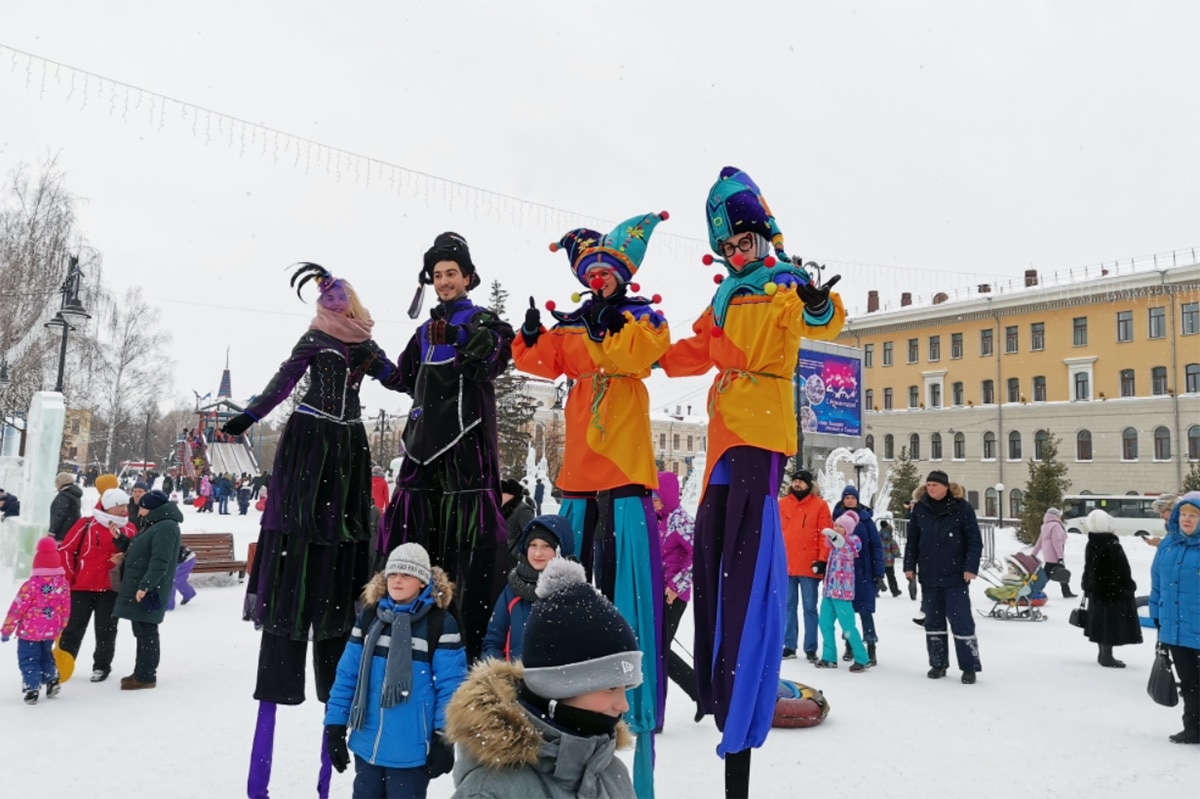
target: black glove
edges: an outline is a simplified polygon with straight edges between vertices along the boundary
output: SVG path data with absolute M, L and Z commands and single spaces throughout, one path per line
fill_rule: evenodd
M 909 579 L 908 582 L 908 590 L 911 600 L 916 601 L 918 593 L 918 588 L 916 579 Z
M 326 748 L 332 765 L 340 773 L 344 773 L 350 763 L 350 756 L 346 741 L 347 728 L 343 725 L 325 725 Z
M 818 288 L 811 283 L 803 283 L 798 286 L 797 292 L 804 303 L 807 311 L 814 316 L 821 316 L 826 312 L 829 302 L 830 285 Z
M 461 330 L 461 326 L 450 323 L 442 319 L 437 319 L 430 324 L 428 335 L 431 343 L 437 345 L 441 344 L 450 345 L 457 345 Z
M 233 417 L 225 422 L 221 429 L 222 432 L 231 436 L 239 436 L 247 430 L 257 421 L 254 417 L 247 413 L 243 412 Z
M 531 334 L 536 334 L 540 331 L 541 325 L 541 317 L 539 309 L 536 306 L 535 300 L 531 295 L 530 300 L 530 307 L 526 310 L 524 323 L 521 331 Z
M 613 307 L 608 310 L 601 318 L 603 323 L 610 333 L 616 334 L 626 325 L 627 321 L 624 313 L 619 308 Z
M 424 768 L 424 773 L 431 779 L 438 777 L 451 771 L 455 761 L 455 753 L 453 744 L 447 741 L 442 733 L 435 733 L 431 745 Z
M 880 577 L 875 580 L 877 590 L 881 592 L 886 592 L 888 589 L 886 581 L 884 577 Z
M 823 577 L 826 572 L 826 561 L 822 561 L 818 560 L 813 563 L 812 568 L 815 577 Z

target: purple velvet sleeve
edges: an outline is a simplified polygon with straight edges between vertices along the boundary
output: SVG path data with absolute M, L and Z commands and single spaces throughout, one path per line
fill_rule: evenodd
M 280 368 L 264 389 L 255 398 L 253 403 L 246 408 L 246 412 L 259 419 L 263 418 L 290 395 L 296 384 L 304 374 L 312 357 L 318 352 L 320 346 L 311 335 L 306 334 L 297 343 L 288 359 L 281 364 Z

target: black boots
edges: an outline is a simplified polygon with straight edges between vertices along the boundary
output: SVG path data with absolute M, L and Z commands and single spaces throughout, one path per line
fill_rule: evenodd
M 1178 733 L 1169 736 L 1169 740 L 1173 743 L 1180 744 L 1200 744 L 1200 730 L 1184 730 Z
M 964 684 L 976 684 L 976 672 L 972 671 L 965 671 L 962 673 L 961 682 Z
M 749 788 L 751 749 L 746 749 L 738 752 L 725 754 L 725 799 L 749 799 Z
M 936 667 L 931 667 L 927 673 L 927 677 L 931 679 L 939 679 L 945 677 L 947 672 L 946 668 Z
M 850 644 L 848 641 L 844 641 L 844 650 L 842 656 L 842 661 L 853 661 L 854 658 L 852 649 Z
M 1123 662 L 1115 659 L 1112 652 L 1113 648 L 1112 646 L 1100 644 L 1099 649 L 1098 662 L 1101 666 L 1111 668 L 1125 668 L 1126 664 Z
M 1061 583 L 1062 594 L 1063 598 L 1074 598 L 1078 597 L 1078 594 L 1073 593 L 1067 583 Z
M 873 667 L 877 666 L 876 653 L 876 648 L 874 643 L 868 643 L 866 644 L 868 655 L 868 666 Z

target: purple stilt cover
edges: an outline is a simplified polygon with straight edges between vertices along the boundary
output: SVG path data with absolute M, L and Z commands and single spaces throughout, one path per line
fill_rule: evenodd
M 247 795 L 249 799 L 269 799 L 268 788 L 270 780 L 272 764 L 276 713 L 277 705 L 270 702 L 260 701 L 252 747 L 250 765 L 247 780 Z

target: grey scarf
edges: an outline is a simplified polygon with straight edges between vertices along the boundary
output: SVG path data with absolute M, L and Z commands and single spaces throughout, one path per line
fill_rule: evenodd
M 376 645 L 385 626 L 391 625 L 391 635 L 381 695 L 381 707 L 389 708 L 402 701 L 406 701 L 412 689 L 412 625 L 426 615 L 432 606 L 429 602 L 414 610 L 378 607 L 364 639 L 362 655 L 349 718 L 352 729 L 362 729 L 365 722 L 371 670 Z

